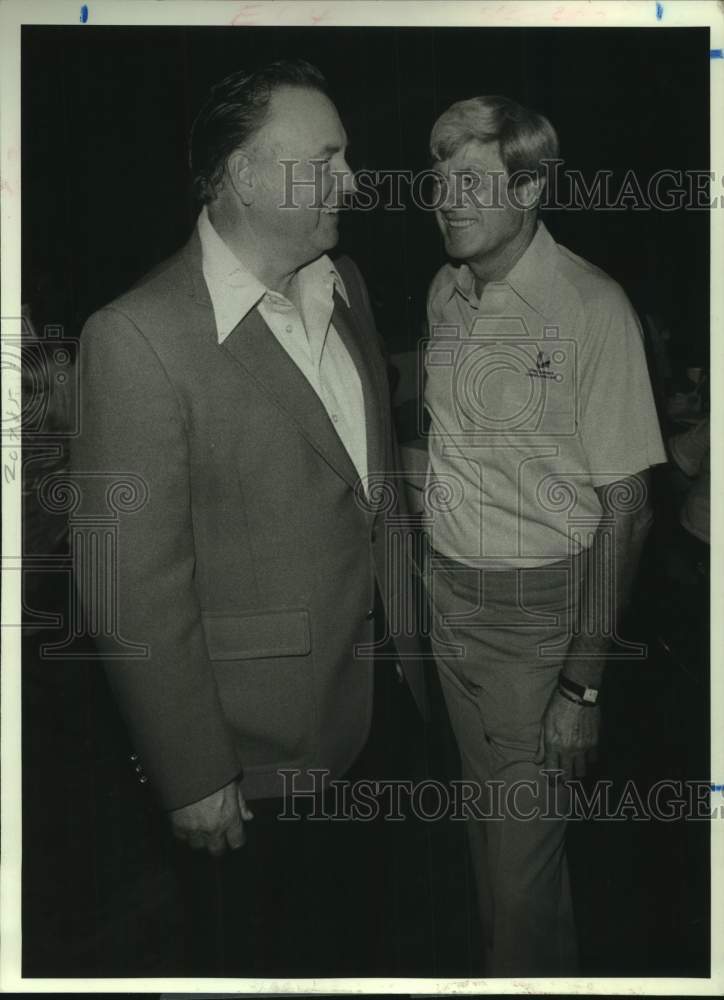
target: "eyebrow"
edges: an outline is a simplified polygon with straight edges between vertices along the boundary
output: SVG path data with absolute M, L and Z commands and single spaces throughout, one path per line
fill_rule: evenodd
M 453 168 L 452 173 L 463 173 L 469 171 L 481 171 L 485 173 L 496 173 L 505 172 L 498 169 L 492 169 L 483 165 L 482 163 L 470 162 L 467 164 Z M 431 169 L 441 174 L 440 165 L 441 161 L 434 161 Z
M 349 149 L 351 144 L 349 141 L 339 144 L 327 145 L 313 155 L 316 157 L 335 153 L 340 151 L 343 149 Z

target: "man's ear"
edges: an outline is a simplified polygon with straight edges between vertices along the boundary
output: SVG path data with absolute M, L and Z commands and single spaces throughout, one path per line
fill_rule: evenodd
M 518 210 L 529 211 L 538 208 L 542 198 L 546 180 L 536 172 L 532 170 L 521 170 L 512 175 L 508 184 L 508 195 L 511 206 Z
M 255 180 L 254 170 L 251 159 L 243 150 L 237 149 L 228 157 L 226 165 L 226 173 L 231 187 L 244 205 L 248 205 L 252 203 Z
M 538 176 L 526 180 L 522 185 L 518 195 L 521 207 L 528 208 L 536 208 L 542 199 L 546 182 L 544 177 Z

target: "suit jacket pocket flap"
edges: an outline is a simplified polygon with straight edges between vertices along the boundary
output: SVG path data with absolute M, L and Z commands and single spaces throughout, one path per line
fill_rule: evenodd
M 212 660 L 241 660 L 289 656 L 302 656 L 308 654 L 311 649 L 309 614 L 306 609 L 287 609 L 262 612 L 244 612 L 237 614 L 203 614 L 203 621 L 209 655 Z

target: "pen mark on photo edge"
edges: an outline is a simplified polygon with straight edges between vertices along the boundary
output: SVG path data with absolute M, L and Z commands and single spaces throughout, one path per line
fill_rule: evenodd
M 259 13 L 259 4 L 244 4 L 230 22 L 231 26 L 237 26 L 240 24 L 253 24 Z
M 86 4 L 83 4 L 80 9 L 80 22 L 84 24 L 87 22 L 89 14 L 88 7 Z
M 710 49 L 710 59 L 724 59 L 724 49 L 718 48 L 720 49 Z
M 662 3 L 658 2 L 656 4 L 656 17 L 659 21 L 663 18 L 664 12 L 664 7 Z

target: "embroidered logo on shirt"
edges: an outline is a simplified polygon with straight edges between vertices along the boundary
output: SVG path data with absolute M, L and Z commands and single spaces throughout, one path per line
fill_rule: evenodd
M 536 367 L 528 369 L 528 375 L 532 377 L 550 379 L 560 382 L 563 377 L 561 373 L 551 370 L 551 358 L 539 350 L 537 354 L 536 363 Z

